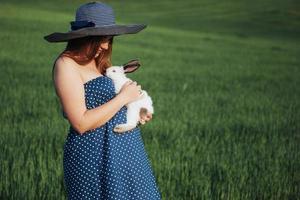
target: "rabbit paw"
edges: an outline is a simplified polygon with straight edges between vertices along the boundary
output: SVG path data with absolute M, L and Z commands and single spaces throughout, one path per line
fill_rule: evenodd
M 134 128 L 135 128 L 135 126 L 126 124 L 120 124 L 116 126 L 115 125 L 114 131 L 118 133 L 120 133 L 131 130 Z

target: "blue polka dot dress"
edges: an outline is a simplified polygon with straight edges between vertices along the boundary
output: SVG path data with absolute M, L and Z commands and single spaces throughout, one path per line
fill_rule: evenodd
M 64 178 L 68 199 L 74 200 L 79 199 L 120 200 L 135 200 L 139 199 L 148 200 L 156 200 L 162 198 L 156 183 L 148 156 L 145 150 L 139 126 L 132 129 L 121 134 L 113 132 L 113 127 L 117 124 L 126 123 L 126 115 L 127 107 L 123 106 L 107 123 L 97 128 L 86 131 L 83 135 L 78 134 L 71 125 L 64 144 L 63 164 L 64 174 Z M 84 84 L 86 107 L 92 109 L 105 103 L 111 99 L 116 95 L 114 85 L 112 79 L 104 75 L 93 79 Z

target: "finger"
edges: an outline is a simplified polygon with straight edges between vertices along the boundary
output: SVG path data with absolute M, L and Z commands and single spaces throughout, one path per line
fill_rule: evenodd
M 128 80 L 130 81 L 126 81 L 125 85 L 128 85 L 132 83 L 134 81 Z
M 146 117 L 145 115 L 141 117 L 141 120 L 147 120 L 147 115 Z
M 146 116 L 145 120 L 149 121 L 151 118 L 152 117 Z
M 149 120 L 147 121 L 151 120 L 152 116 L 153 115 L 146 115 L 146 120 Z
M 152 113 L 148 112 L 146 116 L 148 118 L 152 118 Z
M 147 122 L 151 119 L 147 118 L 143 120 L 145 121 L 146 122 Z
M 145 120 L 146 119 L 141 117 L 139 120 L 140 122 L 145 121 Z

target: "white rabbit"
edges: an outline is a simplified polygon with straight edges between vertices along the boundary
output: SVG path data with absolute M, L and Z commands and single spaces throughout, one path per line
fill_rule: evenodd
M 140 117 L 140 111 L 141 109 L 145 109 L 153 115 L 154 111 L 152 103 L 153 103 L 151 98 L 145 90 L 141 90 L 141 94 L 143 97 L 135 101 L 131 102 L 126 105 L 127 109 L 127 123 L 125 124 L 119 124 L 114 127 L 114 131 L 119 133 L 123 132 L 128 131 L 136 127 L 139 121 Z M 130 73 L 136 70 L 140 65 L 138 61 L 136 60 L 132 60 L 127 63 L 121 66 L 112 66 L 106 69 L 106 76 L 112 79 L 114 83 L 115 89 L 116 94 L 119 93 L 122 87 L 127 81 L 132 79 L 127 78 L 125 73 Z

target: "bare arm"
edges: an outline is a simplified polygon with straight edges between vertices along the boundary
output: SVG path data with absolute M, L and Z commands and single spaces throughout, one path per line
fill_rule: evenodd
M 56 92 L 59 97 L 61 103 L 69 121 L 73 128 L 78 132 L 82 134 L 88 130 L 96 128 L 104 124 L 109 120 L 125 105 L 134 99 L 138 98 L 139 93 L 138 88 L 140 87 L 133 84 L 128 84 L 133 86 L 131 86 L 130 91 L 126 90 L 131 94 L 132 98 L 131 98 L 123 92 L 116 95 L 116 96 L 106 103 L 93 109 L 87 110 L 85 104 L 84 89 L 83 82 L 79 73 L 72 62 L 68 61 L 70 60 L 60 58 L 56 62 L 54 70 L 54 80 Z

